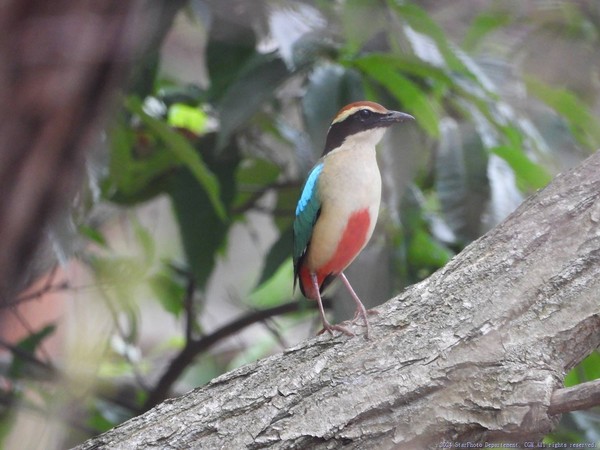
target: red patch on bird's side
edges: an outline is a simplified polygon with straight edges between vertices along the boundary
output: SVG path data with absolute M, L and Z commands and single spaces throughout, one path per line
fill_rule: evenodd
M 357 255 L 364 245 L 371 221 L 368 208 L 356 212 L 351 215 L 345 228 L 336 250 L 331 259 L 323 266 L 317 269 L 317 277 L 318 285 L 321 286 L 325 278 L 330 275 L 337 275 L 345 269 Z M 311 280 L 310 273 L 305 264 L 300 268 L 299 275 L 299 279 L 306 297 L 310 299 L 316 299 L 317 296 Z

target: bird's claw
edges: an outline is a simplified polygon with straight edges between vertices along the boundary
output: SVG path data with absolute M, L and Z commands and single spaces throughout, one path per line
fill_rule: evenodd
M 354 333 L 345 327 L 344 327 L 340 325 L 324 324 L 323 329 L 320 330 L 316 335 L 320 335 L 327 331 L 328 332 L 332 335 L 333 335 L 333 331 L 338 331 L 346 335 L 351 337 L 355 336 L 355 333 Z
M 353 319 L 351 321 L 352 325 L 357 323 L 359 319 L 363 317 L 360 311 L 361 310 L 356 309 Z M 365 311 L 367 315 L 378 315 L 379 313 L 380 312 L 374 309 L 367 309 Z M 363 326 L 367 326 L 366 324 L 367 320 L 365 316 L 364 318 L 364 322 Z

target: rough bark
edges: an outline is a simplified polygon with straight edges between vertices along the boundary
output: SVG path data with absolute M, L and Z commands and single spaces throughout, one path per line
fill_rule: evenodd
M 553 393 L 561 388 L 564 374 L 600 344 L 600 153 L 595 154 L 576 169 L 559 176 L 545 189 L 532 196 L 500 226 L 470 245 L 441 270 L 382 305 L 372 320 L 372 338 L 321 335 L 276 355 L 224 375 L 180 398 L 172 399 L 102 435 L 82 444 L 78 449 L 215 448 L 423 448 L 438 446 L 443 442 L 518 442 L 538 440 L 555 425 L 559 417 L 549 413 Z

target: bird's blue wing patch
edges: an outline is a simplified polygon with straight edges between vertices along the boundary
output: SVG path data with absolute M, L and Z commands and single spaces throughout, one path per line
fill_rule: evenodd
M 297 204 L 294 223 L 294 234 L 293 257 L 295 265 L 304 253 L 312 235 L 312 231 L 319 214 L 321 203 L 318 188 L 318 180 L 324 164 L 320 163 L 313 168 L 308 177 L 304 185 L 301 196 Z
M 297 205 L 295 213 L 297 218 L 306 208 L 308 204 L 314 197 L 318 196 L 316 191 L 318 178 L 321 172 L 323 167 L 322 162 L 313 168 L 308 177 L 304 185 L 302 193 Z

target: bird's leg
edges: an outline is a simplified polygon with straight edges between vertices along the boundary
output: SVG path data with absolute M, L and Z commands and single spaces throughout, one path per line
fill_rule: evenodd
M 326 318 L 322 301 L 320 291 L 316 274 L 311 272 L 311 280 L 317 296 L 317 300 L 322 321 L 323 325 L 323 329 L 317 334 L 321 334 L 326 331 L 333 335 L 333 331 L 339 331 L 349 336 L 354 336 L 355 334 L 351 331 L 344 327 L 339 325 L 332 325 Z
M 370 331 L 370 327 L 368 319 L 368 314 L 377 314 L 378 312 L 374 310 L 366 310 L 363 304 L 357 294 L 356 294 L 347 278 L 342 271 L 339 275 L 356 304 L 356 311 L 352 322 L 355 323 L 358 318 L 362 318 L 364 322 L 367 329 L 366 333 L 366 337 L 369 338 Z

